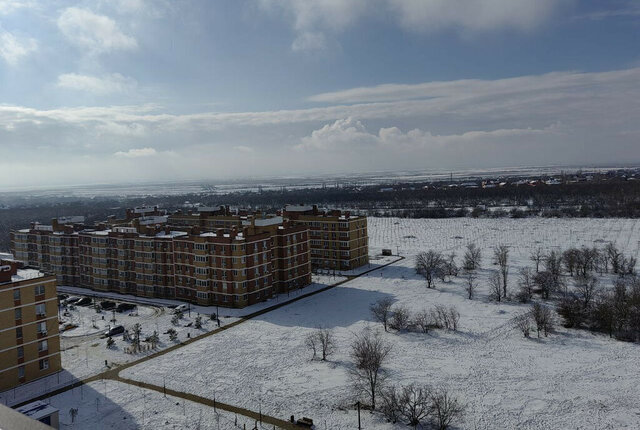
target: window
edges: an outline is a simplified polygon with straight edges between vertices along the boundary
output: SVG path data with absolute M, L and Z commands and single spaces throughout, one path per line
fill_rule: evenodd
M 47 370 L 49 367 L 49 360 L 45 358 L 39 361 L 39 368 L 42 372 L 42 370 Z
M 36 314 L 38 316 L 42 316 L 46 315 L 46 310 L 45 305 L 44 303 L 40 303 L 35 306 Z
M 22 328 L 23 327 L 16 327 L 16 339 L 21 339 L 23 337 Z
M 37 285 L 35 288 L 35 295 L 37 296 L 46 294 L 45 293 L 45 289 L 44 285 Z
M 18 308 L 14 310 L 15 316 L 15 320 L 21 320 L 22 318 L 22 309 L 20 308 Z
M 17 349 L 17 355 L 18 359 L 23 358 L 24 356 L 24 348 L 21 346 L 20 345 Z
M 23 366 L 19 366 L 18 369 L 18 375 L 20 379 L 21 379 L 25 377 L 25 367 Z
M 47 340 L 43 340 L 38 343 L 38 351 L 40 352 L 48 350 L 48 342 Z
M 13 291 L 13 295 L 14 301 L 19 301 L 20 299 L 20 289 L 14 289 Z

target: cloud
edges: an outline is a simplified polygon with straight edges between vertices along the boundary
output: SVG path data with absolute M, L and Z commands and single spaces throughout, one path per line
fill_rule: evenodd
M 636 17 L 640 16 L 640 4 L 638 4 L 632 0 L 628 2 L 628 4 L 623 7 L 593 11 L 585 14 L 578 15 L 573 17 L 573 20 L 584 20 L 599 21 L 610 18 L 629 17 Z
M 294 52 L 305 51 L 313 51 L 322 50 L 326 49 L 327 45 L 326 39 L 323 33 L 313 32 L 303 32 L 297 36 L 293 42 L 291 47 Z
M 132 91 L 136 88 L 137 84 L 136 80 L 117 73 L 100 77 L 70 73 L 58 75 L 57 86 L 63 88 L 86 92 L 102 95 L 114 93 L 120 93 Z
M 75 7 L 69 7 L 62 12 L 57 21 L 58 28 L 70 42 L 79 47 L 85 48 L 94 53 L 108 52 L 116 50 L 129 50 L 137 48 L 137 43 L 136 39 L 123 33 L 119 28 L 116 22 L 107 16 L 98 15 L 88 10 Z
M 563 4 L 570 3 L 565 0 L 469 0 L 387 0 L 389 6 L 395 14 L 401 26 L 406 29 L 419 32 L 430 32 L 450 28 L 474 32 L 491 31 L 509 29 L 521 31 L 528 31 L 542 24 Z
M 0 57 L 7 63 L 12 66 L 14 66 L 25 57 L 37 50 L 38 45 L 36 40 L 32 38 L 19 38 L 12 34 L 0 28 Z
M 157 155 L 158 153 L 154 148 L 150 147 L 146 147 L 137 149 L 133 148 L 126 151 L 119 151 L 114 154 L 116 157 L 133 158 L 148 157 Z
M 310 1 L 288 0 L 259 0 L 259 4 L 264 10 L 279 12 L 290 21 L 295 34 L 292 50 L 296 51 L 324 49 L 326 45 L 326 33 L 338 34 L 368 16 L 376 15 L 385 19 L 389 19 L 404 30 L 414 32 L 433 32 L 452 28 L 464 32 L 481 32 L 506 30 L 529 31 L 543 24 L 559 9 L 564 5 L 573 3 L 577 0 L 454 0 L 318 0 Z
M 35 8 L 35 3 L 31 1 L 27 0 L 0 0 L 0 15 L 8 15 L 20 9 L 31 8 Z
M 211 164 L 219 166 L 214 174 L 230 176 L 293 173 L 355 172 L 377 170 L 507 166 L 512 165 L 579 164 L 638 161 L 637 140 L 640 111 L 640 68 L 597 73 L 563 72 L 494 80 L 461 80 L 425 83 L 407 86 L 388 85 L 344 90 L 321 98 L 326 106 L 305 109 L 226 113 L 216 112 L 174 113 L 159 105 L 68 107 L 45 110 L 22 106 L 0 104 L 0 146 L 6 156 L 5 164 L 27 158 L 41 163 L 70 163 L 69 157 L 91 156 L 96 166 L 105 165 L 103 159 L 119 160 L 115 171 L 123 178 L 140 172 L 139 160 L 154 159 L 154 165 L 170 166 L 178 177 L 211 175 Z M 242 167 L 234 162 L 240 154 L 254 148 L 246 142 L 260 142 L 260 157 L 245 157 Z M 166 172 L 147 168 L 145 179 L 160 179 Z M 0 181 L 15 182 L 16 176 L 1 170 Z
M 242 145 L 238 145 L 233 148 L 236 150 L 243 153 L 251 153 L 255 152 L 254 148 L 247 146 Z
M 357 145 L 371 143 L 376 141 L 376 137 L 368 132 L 361 122 L 349 117 L 350 118 L 336 120 L 334 123 L 325 125 L 321 128 L 313 131 L 309 136 L 303 137 L 300 144 L 294 146 L 294 149 L 299 151 L 312 150 L 341 150 L 345 149 L 349 150 L 353 149 Z

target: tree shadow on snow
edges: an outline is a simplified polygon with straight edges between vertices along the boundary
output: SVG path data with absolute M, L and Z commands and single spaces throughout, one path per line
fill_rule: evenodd
M 379 300 L 385 298 L 394 299 L 392 295 L 377 291 L 371 291 L 346 287 L 339 287 L 301 300 L 293 304 L 255 318 L 269 323 L 287 327 L 304 327 L 311 328 L 322 327 L 326 328 L 347 327 L 359 321 L 374 321 L 371 314 L 370 306 Z

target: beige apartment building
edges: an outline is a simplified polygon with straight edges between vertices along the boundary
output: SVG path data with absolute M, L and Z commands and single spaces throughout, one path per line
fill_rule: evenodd
M 61 370 L 60 344 L 58 330 L 56 283 L 56 277 L 28 267 L 23 267 L 21 262 L 13 260 L 1 260 L 0 265 L 0 391 L 46 376 Z
M 368 244 L 367 221 L 366 217 L 353 215 L 349 212 L 343 212 L 338 210 L 322 211 L 315 205 L 311 206 L 299 205 L 287 205 L 282 213 L 292 224 L 305 226 L 309 229 L 311 242 L 311 262 L 314 268 L 319 268 L 341 270 L 351 270 L 369 263 L 368 252 Z

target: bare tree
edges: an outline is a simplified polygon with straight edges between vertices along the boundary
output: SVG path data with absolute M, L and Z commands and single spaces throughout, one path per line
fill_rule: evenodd
M 417 254 L 415 268 L 417 273 L 421 275 L 426 279 L 428 288 L 433 288 L 435 283 L 435 279 L 440 276 L 443 272 L 444 261 L 442 255 L 438 252 L 431 250 Z
M 414 384 L 411 384 L 403 387 L 399 395 L 400 416 L 407 424 L 415 428 L 423 422 L 430 414 L 432 409 L 430 395 L 430 390 L 428 386 L 419 387 Z
M 522 332 L 523 336 L 527 338 L 530 336 L 531 326 L 531 312 L 524 312 L 514 318 L 514 322 L 516 327 Z
M 460 315 L 455 306 L 451 306 L 448 308 L 443 305 L 439 304 L 435 306 L 432 318 L 435 320 L 435 325 L 438 327 L 444 327 L 444 328 L 456 331 L 458 326 Z
M 622 255 L 620 252 L 612 242 L 609 242 L 606 247 L 604 251 L 608 257 L 608 261 L 611 265 L 612 271 L 617 274 L 620 270 L 620 266 Z
M 376 397 L 380 391 L 386 377 L 386 373 L 383 366 L 392 348 L 391 344 L 383 340 L 379 332 L 373 333 L 369 330 L 365 330 L 354 339 L 351 349 L 351 357 L 354 361 L 354 365 L 351 369 L 351 375 L 354 389 L 358 395 L 368 395 L 372 410 L 375 410 L 376 404 Z
M 370 310 L 375 320 L 382 323 L 384 327 L 385 332 L 388 331 L 388 323 L 391 316 L 391 308 L 393 304 L 393 300 L 389 297 L 384 297 L 371 305 Z
M 401 413 L 400 396 L 395 386 L 388 387 L 389 388 L 382 390 L 380 398 L 381 401 L 380 410 L 387 420 L 395 424 L 400 418 Z
M 440 430 L 447 430 L 454 420 L 458 419 L 464 413 L 464 408 L 458 399 L 449 394 L 446 389 L 441 388 L 435 391 L 431 395 L 432 412 L 436 421 L 436 427 Z
M 530 255 L 530 257 L 531 261 L 535 263 L 535 270 L 537 274 L 539 271 L 540 265 L 544 258 L 544 254 L 543 249 L 539 247 L 532 251 Z
M 556 282 L 553 275 L 548 271 L 544 270 L 539 272 L 535 275 L 533 280 L 535 285 L 539 288 L 542 294 L 543 298 L 548 299 L 550 295 L 550 293 L 556 289 Z
M 490 289 L 490 298 L 499 302 L 501 301 L 502 293 L 502 286 L 501 277 L 498 271 L 494 271 L 491 275 L 488 280 Z
M 427 333 L 434 325 L 432 314 L 426 310 L 422 310 L 416 314 L 413 320 L 413 325 L 423 333 Z
M 142 330 L 141 324 L 137 323 L 133 326 L 132 330 L 133 334 L 133 341 L 134 351 L 139 351 L 140 349 L 140 338 Z
M 393 312 L 390 323 L 390 327 L 395 330 L 403 330 L 407 329 L 411 321 L 411 316 L 409 310 L 405 307 L 399 305 L 393 308 Z
M 474 272 L 470 271 L 465 273 L 465 290 L 467 293 L 468 299 L 473 299 L 477 287 L 476 276 Z
M 520 268 L 518 282 L 520 289 L 517 296 L 520 302 L 524 303 L 528 303 L 531 299 L 533 295 L 533 290 L 534 286 L 533 275 L 531 268 L 527 267 Z
M 596 293 L 598 283 L 597 278 L 591 276 L 589 277 L 580 277 L 576 279 L 575 285 L 578 295 L 581 299 L 585 309 L 589 308 Z
M 456 255 L 455 253 L 452 253 L 448 255 L 444 265 L 446 274 L 451 277 L 452 276 L 457 277 L 459 272 L 459 269 L 455 261 Z
M 503 298 L 507 299 L 507 281 L 509 269 L 508 266 L 508 258 L 509 250 L 506 245 L 500 245 L 494 248 L 494 256 L 495 260 L 499 267 L 501 277 L 503 293 Z
M 547 307 L 539 303 L 533 303 L 531 311 L 531 316 L 536 325 L 537 334 L 539 339 L 541 331 L 546 338 L 553 328 L 553 315 L 551 310 Z
M 317 336 L 320 346 L 322 358 L 323 361 L 326 361 L 329 356 L 335 352 L 336 347 L 333 334 L 331 330 L 324 328 L 320 328 L 317 332 Z
M 473 243 L 468 244 L 464 255 L 464 259 L 463 268 L 468 271 L 472 271 L 478 269 L 481 263 L 481 252 L 480 248 Z
M 315 332 L 307 335 L 305 339 L 305 344 L 312 352 L 312 360 L 314 360 L 317 356 L 318 343 L 318 339 Z

